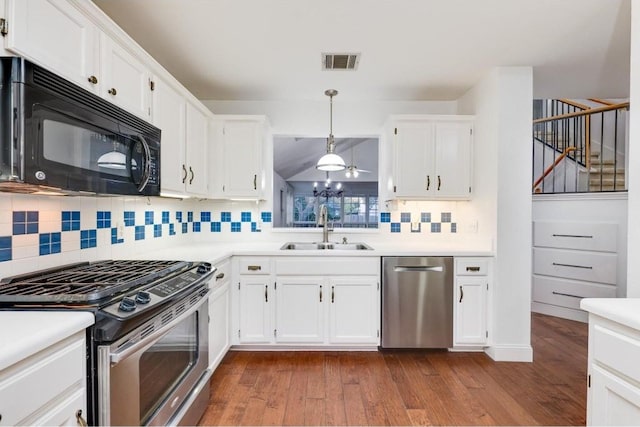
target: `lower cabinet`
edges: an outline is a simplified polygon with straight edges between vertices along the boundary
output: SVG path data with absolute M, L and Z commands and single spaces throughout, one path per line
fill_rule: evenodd
M 217 266 L 216 274 L 211 283 L 212 293 L 209 298 L 209 368 L 213 370 L 218 366 L 229 348 L 230 344 L 229 330 L 230 328 L 230 292 L 229 292 L 231 280 L 230 265 L 230 261 L 225 261 Z
M 488 258 L 455 258 L 455 265 L 454 316 L 454 347 L 481 347 L 487 345 L 488 341 L 487 303 L 490 277 L 489 272 L 490 262 Z
M 640 329 L 638 329 L 637 305 L 633 300 L 599 299 L 584 299 L 582 308 L 591 311 L 593 307 L 583 305 L 593 303 L 607 308 L 598 312 L 607 316 L 611 316 L 623 323 L 606 318 L 592 312 L 589 313 L 589 335 L 587 395 L 587 425 L 609 426 L 638 425 L 640 421 L 640 364 Z
M 86 423 L 86 374 L 85 331 L 83 330 L 74 335 L 15 364 L 0 372 L 0 425 L 80 425 L 80 418 Z M 14 402 L 10 405 L 2 405 L 2 402 Z
M 311 346 L 334 345 L 377 346 L 379 342 L 380 311 L 379 302 L 379 257 L 351 259 L 324 257 L 317 259 L 297 257 L 275 257 L 270 260 L 240 256 L 235 262 L 240 274 L 234 294 L 238 301 L 233 303 L 236 310 L 237 337 L 232 337 L 232 344 L 253 344 Z

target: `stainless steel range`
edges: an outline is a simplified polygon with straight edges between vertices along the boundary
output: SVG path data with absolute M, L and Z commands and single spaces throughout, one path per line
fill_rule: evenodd
M 91 311 L 95 316 L 95 325 L 87 330 L 88 418 L 90 425 L 159 425 L 196 424 L 207 405 L 209 396 L 208 382 L 212 372 L 208 369 L 208 281 L 215 271 L 211 264 L 179 261 L 144 261 L 117 260 L 74 264 L 3 279 L 0 283 L 0 309 L 45 309 L 49 310 L 74 309 Z

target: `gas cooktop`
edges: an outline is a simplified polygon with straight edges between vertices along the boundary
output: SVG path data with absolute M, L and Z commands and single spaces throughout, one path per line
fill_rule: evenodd
M 195 263 L 183 261 L 116 260 L 78 263 L 6 278 L 0 281 L 0 302 L 21 303 L 40 303 L 44 304 L 59 303 L 76 303 L 91 304 L 120 293 L 149 284 L 169 275 L 192 268 Z

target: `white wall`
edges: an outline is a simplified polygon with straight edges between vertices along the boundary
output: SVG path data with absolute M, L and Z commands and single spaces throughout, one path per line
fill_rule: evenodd
M 640 262 L 636 262 L 640 259 L 640 227 L 630 222 L 640 218 L 640 144 L 640 112 L 630 108 L 629 117 L 629 149 L 627 174 L 628 172 L 628 247 L 627 256 L 629 260 L 627 271 L 627 297 L 640 297 Z M 630 91 L 630 105 L 640 105 L 640 3 L 632 1 L 631 16 Z
M 531 361 L 533 356 L 530 340 L 531 262 L 531 187 L 532 161 L 531 138 L 532 97 L 532 69 L 528 67 L 501 67 L 495 69 L 459 100 L 459 112 L 463 114 L 475 114 L 476 184 L 483 207 L 479 211 L 495 236 L 496 264 L 494 274 L 495 281 L 491 294 L 491 346 L 488 352 L 494 360 L 512 360 Z
M 293 135 L 326 137 L 329 132 L 329 99 L 325 101 L 221 101 L 209 100 L 202 101 L 211 111 L 217 114 L 260 114 L 269 116 L 272 133 L 276 135 Z M 455 114 L 457 103 L 453 101 L 374 101 L 366 102 L 342 101 L 339 94 L 333 101 L 333 130 L 336 137 L 359 136 L 379 136 L 386 118 L 392 114 Z

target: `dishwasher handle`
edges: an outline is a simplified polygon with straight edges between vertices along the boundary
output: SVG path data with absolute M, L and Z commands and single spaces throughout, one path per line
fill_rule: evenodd
M 394 266 L 393 269 L 394 272 L 443 272 L 444 270 L 443 266 Z

